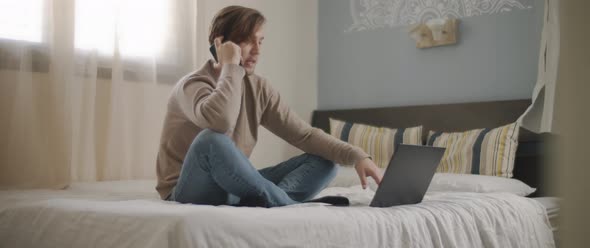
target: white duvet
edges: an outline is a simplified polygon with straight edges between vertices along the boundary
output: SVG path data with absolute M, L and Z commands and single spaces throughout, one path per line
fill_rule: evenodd
M 545 208 L 539 203 L 533 200 L 507 193 L 440 193 L 427 195 L 421 204 L 380 209 L 367 207 L 374 193 L 369 190 L 363 190 L 358 186 L 347 188 L 328 188 L 319 195 L 343 195 L 349 197 L 354 206 L 348 207 L 333 207 L 320 204 L 303 204 L 271 209 L 186 205 L 161 201 L 153 189 L 154 181 L 136 181 L 132 182 L 110 182 L 91 184 L 76 184 L 64 191 L 37 190 L 33 191 L 0 191 L 0 247 L 156 247 L 160 248 L 171 247 L 502 247 L 555 247 Z

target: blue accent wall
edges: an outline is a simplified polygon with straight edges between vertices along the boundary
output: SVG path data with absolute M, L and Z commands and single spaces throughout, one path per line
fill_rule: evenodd
M 350 9 L 350 1 L 340 0 L 320 0 L 318 8 L 318 109 L 332 109 L 414 105 L 519 99 L 531 97 L 537 74 L 537 65 L 544 8 L 543 1 L 535 0 L 531 9 L 516 10 L 496 14 L 462 18 L 459 25 L 459 41 L 456 45 L 417 50 L 415 42 L 409 35 L 407 26 L 392 27 L 361 31 L 345 32 L 353 22 Z

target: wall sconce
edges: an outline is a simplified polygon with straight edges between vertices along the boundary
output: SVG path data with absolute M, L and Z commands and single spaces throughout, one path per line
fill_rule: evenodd
M 413 26 L 410 30 L 410 36 L 415 40 L 417 44 L 417 48 L 428 48 L 438 46 L 448 45 L 455 44 L 457 41 L 456 37 L 458 32 L 457 28 L 458 20 L 456 19 L 432 19 L 425 23 L 421 23 Z

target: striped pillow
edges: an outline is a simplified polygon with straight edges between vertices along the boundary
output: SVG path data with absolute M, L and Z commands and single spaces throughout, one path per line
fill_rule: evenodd
M 386 128 L 346 122 L 330 118 L 330 127 L 331 135 L 351 144 L 361 148 L 370 155 L 377 166 L 381 168 L 386 168 L 393 154 L 396 145 L 401 143 L 405 144 L 422 145 L 422 126 L 409 128 L 392 129 Z
M 514 123 L 493 129 L 476 129 L 463 132 L 446 133 L 430 131 L 427 140 L 427 146 L 445 147 L 447 149 L 436 172 L 468 174 L 475 174 L 505 177 L 509 178 L 513 176 L 513 172 L 515 156 L 518 144 L 519 126 L 517 123 Z

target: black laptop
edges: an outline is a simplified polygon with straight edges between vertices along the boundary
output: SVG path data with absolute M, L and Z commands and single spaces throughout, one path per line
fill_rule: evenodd
M 372 207 L 388 207 L 407 204 L 416 204 L 421 202 L 428 188 L 436 170 L 445 151 L 445 148 L 401 144 L 396 146 L 396 150 L 388 166 L 380 184 L 370 205 Z

